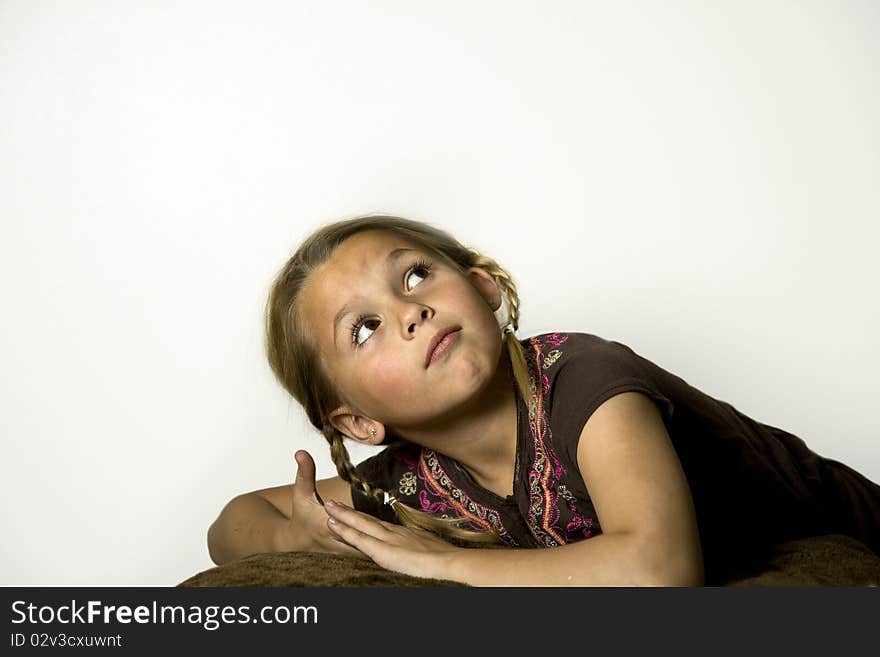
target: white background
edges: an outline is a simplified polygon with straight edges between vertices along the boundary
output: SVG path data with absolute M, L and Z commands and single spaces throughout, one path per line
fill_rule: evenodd
M 878 298 L 880 13 L 875 2 L 389 2 L 180 2 L 0 1 L 0 295 L 2 299 L 2 551 L 0 585 L 172 585 L 210 566 L 205 532 L 227 500 L 240 492 L 292 481 L 296 448 L 310 449 L 323 476 L 335 475 L 325 443 L 270 374 L 262 349 L 261 316 L 270 279 L 303 237 L 323 223 L 365 212 L 389 212 L 436 224 L 497 260 L 513 274 L 523 299 L 520 338 L 551 330 L 590 332 L 617 341 L 757 420 L 793 431 L 817 451 L 880 481 Z

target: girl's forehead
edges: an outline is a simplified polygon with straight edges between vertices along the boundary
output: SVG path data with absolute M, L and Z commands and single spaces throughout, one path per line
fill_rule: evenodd
M 382 273 L 386 268 L 390 261 L 411 250 L 423 252 L 428 250 L 416 243 L 389 233 L 376 231 L 367 231 L 353 236 L 341 243 L 319 269 L 333 270 L 342 275 L 359 274 L 367 274 L 371 272 Z
M 386 232 L 365 231 L 354 235 L 341 243 L 328 258 L 311 273 L 305 284 L 302 295 L 307 315 L 320 316 L 338 310 L 334 306 L 344 305 L 347 300 L 361 295 L 384 280 L 389 263 L 412 250 L 425 251 L 420 245 Z
M 376 230 L 370 230 L 354 234 L 342 242 L 336 249 L 333 256 L 372 256 L 381 255 L 381 252 L 402 246 L 416 249 L 418 245 L 392 233 Z

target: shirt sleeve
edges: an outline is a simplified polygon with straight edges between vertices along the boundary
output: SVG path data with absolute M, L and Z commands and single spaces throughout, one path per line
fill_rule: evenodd
M 577 467 L 577 449 L 581 431 L 595 410 L 608 399 L 623 392 L 636 391 L 645 394 L 655 402 L 666 425 L 670 427 L 675 405 L 651 377 L 640 356 L 627 346 L 621 343 L 602 339 L 594 336 L 577 339 L 574 335 L 567 345 L 562 346 L 563 351 L 568 347 L 565 357 L 560 359 L 559 368 L 555 373 L 551 411 L 551 424 L 553 428 L 554 442 L 564 450 L 571 464 Z

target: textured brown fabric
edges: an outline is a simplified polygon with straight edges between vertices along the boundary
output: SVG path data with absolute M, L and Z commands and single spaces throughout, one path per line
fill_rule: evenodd
M 465 586 L 454 582 L 412 577 L 384 569 L 370 560 L 345 555 L 311 552 L 278 552 L 251 555 L 199 573 L 177 585 L 181 587 L 214 587 L 237 586 L 278 587 L 414 587 Z
M 465 586 L 451 581 L 417 578 L 386 570 L 371 561 L 342 555 L 302 552 L 284 552 L 253 555 L 198 573 L 177 585 L 181 587 L 216 587 L 239 586 L 276 587 L 424 587 Z M 833 534 L 789 541 L 774 546 L 765 562 L 754 564 L 749 574 L 743 572 L 734 579 L 725 582 L 723 586 L 752 587 L 880 586 L 880 558 L 856 539 L 843 535 Z
M 880 558 L 864 544 L 850 536 L 839 534 L 825 535 L 794 540 L 779 544 L 771 548 L 771 555 L 764 563 L 760 572 L 751 576 L 745 576 L 726 582 L 725 586 L 749 587 L 862 586 L 880 586 Z

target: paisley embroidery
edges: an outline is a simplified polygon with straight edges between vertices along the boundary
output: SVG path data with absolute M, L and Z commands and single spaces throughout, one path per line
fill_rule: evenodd
M 423 490 L 420 491 L 418 496 L 420 504 L 421 510 L 430 513 L 435 513 L 449 510 L 449 505 L 443 502 L 431 502 L 428 497 L 427 491 Z M 448 517 L 448 515 L 444 513 L 442 517 Z
M 433 514 L 440 510 L 453 510 L 456 517 L 467 519 L 475 530 L 487 531 L 493 528 L 503 540 L 516 548 L 517 543 L 503 525 L 500 515 L 496 509 L 484 506 L 472 500 L 462 489 L 457 487 L 450 479 L 433 451 L 422 448 L 419 459 L 419 479 L 423 481 L 427 490 L 420 491 L 419 498 L 422 510 Z M 439 502 L 429 502 L 428 493 L 440 500 Z
M 561 481 L 567 474 L 551 445 L 552 433 L 547 420 L 546 397 L 549 392 L 549 377 L 541 374 L 541 395 L 536 395 L 530 407 L 529 423 L 534 449 L 534 458 L 528 473 L 529 491 L 530 500 L 527 521 L 530 530 L 537 540 L 546 546 L 556 546 L 584 537 L 592 537 L 594 529 L 593 520 L 579 511 L 574 497 Z M 534 372 L 540 373 L 558 360 L 563 352 L 557 348 L 568 340 L 568 335 L 553 333 L 529 339 L 533 352 Z M 561 504 L 565 506 L 571 518 L 562 530 L 559 526 L 561 515 Z M 544 356 L 544 345 L 557 347 Z
M 532 399 L 530 404 L 529 423 L 534 449 L 534 457 L 528 472 L 529 502 L 527 521 L 530 530 L 537 540 L 546 546 L 555 546 L 565 544 L 565 539 L 555 526 L 559 514 L 555 485 L 562 470 L 561 466 L 552 449 L 548 447 L 549 431 L 544 408 L 545 396 L 542 385 L 540 394 L 538 394 L 532 381 Z M 534 356 L 534 371 L 541 372 L 543 359 L 543 346 L 537 337 L 530 339 Z
M 561 350 L 555 349 L 548 353 L 544 361 L 543 366 L 544 369 L 547 369 L 555 363 L 562 354 Z
M 412 472 L 406 472 L 401 478 L 398 484 L 398 490 L 401 495 L 411 495 L 415 493 L 417 488 L 417 483 L 415 474 Z
M 592 536 L 595 529 L 594 524 L 592 519 L 581 514 L 577 510 L 574 497 L 564 484 L 560 484 L 557 488 L 558 495 L 565 501 L 566 505 L 572 513 L 572 518 L 566 525 L 566 532 L 570 533 L 580 533 L 584 538 L 588 538 Z

